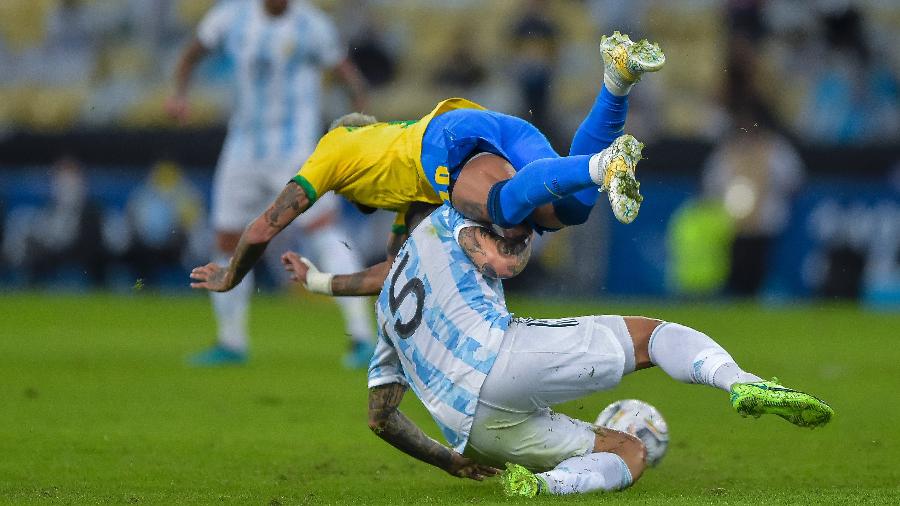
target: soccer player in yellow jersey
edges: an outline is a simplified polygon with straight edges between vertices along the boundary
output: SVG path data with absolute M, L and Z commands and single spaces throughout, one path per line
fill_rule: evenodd
M 319 143 L 314 152 L 268 210 L 247 227 L 227 268 L 213 263 L 192 270 L 192 287 L 225 292 L 237 284 L 261 255 L 270 240 L 325 193 L 334 191 L 363 208 L 392 210 L 399 213 L 389 246 L 389 261 L 356 276 L 341 276 L 347 286 L 336 286 L 332 275 L 307 276 L 310 290 L 336 294 L 377 294 L 390 266 L 390 254 L 400 248 L 406 232 L 403 217 L 412 206 L 435 205 L 446 202 L 471 219 L 492 224 L 497 231 L 508 236 L 526 235 L 531 230 L 547 231 L 585 222 L 600 191 L 607 191 L 616 218 L 628 224 L 636 217 L 641 200 L 633 170 L 641 156 L 642 145 L 630 135 L 622 135 L 627 109 L 627 94 L 644 72 L 658 71 L 666 60 L 659 47 L 644 40 L 637 43 L 616 31 L 613 36 L 601 38 L 601 49 L 605 65 L 604 85 L 595 103 L 575 135 L 568 156 L 560 157 L 536 128 L 523 119 L 488 110 L 466 99 L 445 100 L 419 121 L 380 123 L 364 115 L 345 116 Z

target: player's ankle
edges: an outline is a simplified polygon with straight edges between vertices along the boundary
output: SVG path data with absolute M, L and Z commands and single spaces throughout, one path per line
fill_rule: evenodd
M 636 81 L 628 81 L 621 78 L 613 77 L 608 73 L 604 73 L 604 85 L 611 94 L 620 97 L 628 96 Z

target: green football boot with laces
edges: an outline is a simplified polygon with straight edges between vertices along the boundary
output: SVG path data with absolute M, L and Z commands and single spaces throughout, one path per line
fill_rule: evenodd
M 774 414 L 797 426 L 811 428 L 822 426 L 828 423 L 834 415 L 834 410 L 825 402 L 809 394 L 792 389 L 779 384 L 776 377 L 770 381 L 764 381 L 734 384 L 731 389 L 731 404 L 736 411 L 743 416 L 749 416 L 758 417 L 764 414 Z
M 649 42 L 645 39 L 641 40 L 636 43 L 631 40 L 628 35 L 616 31 L 610 36 L 601 36 L 600 48 L 604 64 L 604 78 L 612 82 L 606 83 L 627 92 L 633 84 L 638 82 L 644 73 L 659 71 L 664 65 L 666 61 L 665 55 L 658 44 Z
M 612 209 L 616 218 L 621 222 L 626 224 L 630 223 L 637 217 L 643 197 L 639 192 L 640 185 L 635 176 L 635 171 L 637 164 L 642 157 L 641 153 L 644 145 L 628 133 L 615 139 L 609 147 L 591 157 L 589 165 L 591 176 L 595 183 L 600 184 L 600 191 L 606 191 Z
M 509 497 L 518 496 L 531 498 L 541 494 L 547 494 L 548 490 L 546 482 L 541 478 L 521 465 L 510 463 L 506 463 L 506 469 L 500 476 L 500 481 L 505 495 Z

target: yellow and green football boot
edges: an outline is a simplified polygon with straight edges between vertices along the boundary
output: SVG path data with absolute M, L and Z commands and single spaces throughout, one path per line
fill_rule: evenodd
M 743 416 L 751 416 L 758 417 L 764 414 L 774 414 L 797 426 L 811 428 L 822 426 L 828 423 L 834 415 L 834 410 L 825 402 L 809 394 L 792 389 L 779 384 L 776 377 L 770 381 L 763 381 L 734 384 L 731 389 L 731 403 L 735 410 Z
M 664 65 L 666 61 L 665 55 L 657 43 L 651 43 L 645 39 L 635 42 L 631 41 L 628 35 L 616 31 L 610 36 L 602 35 L 600 44 L 604 67 L 604 77 L 608 84 L 621 90 L 627 92 L 633 84 L 639 81 L 643 73 L 659 71 Z
M 628 134 L 616 138 L 611 145 L 591 158 L 590 163 L 591 177 L 600 187 L 600 191 L 606 191 L 612 209 L 616 218 L 621 222 L 627 224 L 632 222 L 636 218 L 643 199 L 639 192 L 640 185 L 635 176 L 635 171 L 637 164 L 642 157 L 641 153 L 644 145 Z
M 510 463 L 506 463 L 506 469 L 500 476 L 500 481 L 505 495 L 509 497 L 515 496 L 519 496 L 531 498 L 541 494 L 549 494 L 546 482 L 541 478 L 521 465 Z

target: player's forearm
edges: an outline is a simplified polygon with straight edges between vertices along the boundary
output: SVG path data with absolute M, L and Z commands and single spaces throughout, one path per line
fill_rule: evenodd
M 450 469 L 453 459 L 453 451 L 429 437 L 401 412 L 397 409 L 406 387 L 398 384 L 389 384 L 370 389 L 369 400 L 369 425 L 372 431 L 381 438 L 396 448 L 417 459 L 445 470 Z
M 185 50 L 182 54 L 175 71 L 175 93 L 179 96 L 183 96 L 187 94 L 191 78 L 195 68 L 205 55 L 207 51 L 198 40 L 194 40 Z
M 336 66 L 335 71 L 340 80 L 344 82 L 350 92 L 354 105 L 357 110 L 362 111 L 367 106 L 368 96 L 368 86 L 365 79 L 353 63 L 348 59 L 346 59 Z
M 376 295 L 380 292 L 391 266 L 392 258 L 356 273 L 343 275 L 335 275 L 332 279 L 332 294 L 336 296 L 361 296 Z
M 248 238 L 248 234 L 245 232 L 240 239 L 229 264 L 226 276 L 229 281 L 228 285 L 231 289 L 238 284 L 254 266 L 262 256 L 269 242 L 268 240 L 257 242 L 253 242 Z
M 269 242 L 299 215 L 309 207 L 309 201 L 304 190 L 297 184 L 291 180 L 285 187 L 274 203 L 248 226 L 242 234 L 230 263 L 226 274 L 229 288 L 237 285 L 252 268 L 263 254 Z

